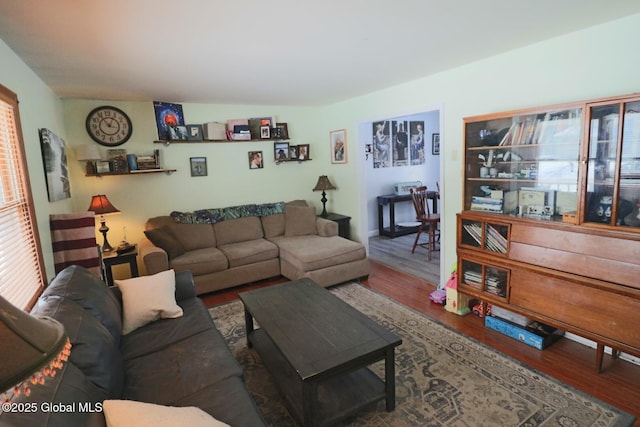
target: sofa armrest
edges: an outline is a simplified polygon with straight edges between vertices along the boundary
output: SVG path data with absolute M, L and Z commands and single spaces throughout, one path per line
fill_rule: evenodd
M 185 270 L 183 271 L 175 272 L 176 292 L 176 301 L 180 301 L 185 299 L 194 298 L 197 296 L 194 282 L 192 272 L 189 270 Z
M 155 246 L 152 242 L 145 238 L 140 244 L 140 248 L 139 252 L 146 270 L 146 275 L 152 275 L 169 269 L 169 260 L 168 255 L 162 248 Z
M 334 221 L 329 220 L 321 217 L 316 217 L 316 223 L 317 231 L 319 236 L 326 237 L 339 236 L 339 231 L 338 224 Z

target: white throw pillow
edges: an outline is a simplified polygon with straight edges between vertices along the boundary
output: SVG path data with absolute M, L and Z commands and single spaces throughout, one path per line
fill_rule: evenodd
M 107 427 L 178 427 L 182 426 L 193 427 L 229 427 L 229 425 L 217 420 L 199 408 L 195 407 L 173 407 L 135 401 L 125 400 L 105 400 L 103 403 L 103 410 L 106 421 Z
M 177 318 L 183 316 L 183 309 L 177 305 L 175 298 L 175 270 L 168 270 L 149 276 L 145 276 L 124 280 L 114 280 L 116 286 L 121 290 L 123 302 L 123 336 L 142 326 L 161 318 Z

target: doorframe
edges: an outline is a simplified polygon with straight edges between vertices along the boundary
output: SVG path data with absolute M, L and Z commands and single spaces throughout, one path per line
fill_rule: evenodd
M 439 202 L 439 213 L 441 217 L 441 231 L 445 229 L 447 220 L 444 215 L 445 209 L 445 193 L 446 183 L 444 177 L 444 144 L 446 140 L 444 132 L 444 105 L 439 104 L 400 113 L 389 113 L 373 118 L 356 121 L 356 139 L 357 143 L 356 152 L 358 153 L 356 165 L 357 169 L 357 185 L 359 196 L 359 216 L 361 220 L 358 227 L 358 235 L 362 237 L 362 243 L 369 254 L 369 218 L 367 208 L 368 195 L 367 190 L 367 161 L 365 155 L 366 144 L 370 142 L 370 132 L 364 132 L 365 127 L 370 130 L 372 123 L 379 121 L 437 111 L 438 116 L 440 139 L 439 172 L 439 184 L 441 195 Z M 440 242 L 440 283 L 433 285 L 442 286 L 447 281 L 450 272 L 445 267 L 446 263 L 443 255 L 445 251 L 445 239 L 441 235 Z M 425 137 L 425 150 L 427 147 L 427 142 Z

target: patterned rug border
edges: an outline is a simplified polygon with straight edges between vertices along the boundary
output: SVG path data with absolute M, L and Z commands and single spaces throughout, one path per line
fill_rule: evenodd
M 619 414 L 620 416 L 615 426 L 632 426 L 636 417 L 622 410 L 587 393 L 561 381 L 541 371 L 522 362 L 507 354 L 503 353 L 473 337 L 467 335 L 460 332 L 454 328 L 430 316 L 404 304 L 374 289 L 370 288 L 355 281 L 351 281 L 328 288 L 337 290 L 351 286 L 356 284 L 361 290 L 374 294 L 383 299 L 398 305 L 400 309 L 405 310 L 417 316 L 435 324 L 453 334 L 460 336 L 475 345 L 481 347 L 488 352 L 496 354 L 513 364 L 526 370 L 546 381 L 552 383 L 585 400 L 591 401 L 605 409 Z M 207 307 L 213 318 L 212 310 L 218 308 L 228 305 L 241 303 L 238 299 L 214 305 Z

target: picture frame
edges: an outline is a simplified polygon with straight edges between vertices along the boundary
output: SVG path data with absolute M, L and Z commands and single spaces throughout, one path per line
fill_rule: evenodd
M 297 159 L 298 155 L 298 147 L 295 145 L 290 145 L 289 148 L 289 158 L 292 159 Z
M 432 136 L 432 155 L 439 155 L 440 153 L 440 134 L 438 133 L 433 133 Z
M 157 101 L 153 101 L 158 137 L 161 140 L 169 140 L 169 126 L 184 126 L 185 124 L 182 106 L 181 104 L 170 103 Z
M 287 123 L 276 123 L 274 129 L 273 127 L 272 136 L 273 139 L 284 140 L 289 140 L 288 125 Z
M 172 141 L 179 140 L 187 140 L 188 138 L 188 130 L 187 126 L 183 125 L 177 125 L 173 126 L 168 126 L 169 133 L 169 137 L 168 139 Z
M 330 132 L 331 163 L 338 164 L 347 164 L 347 140 L 346 129 L 341 129 L 339 130 L 335 130 Z
M 42 127 L 39 132 L 45 175 L 47 187 L 48 198 L 50 202 L 71 198 L 69 174 L 65 144 L 64 140 L 48 129 Z
M 263 139 L 270 139 L 271 137 L 271 127 L 268 125 L 264 125 L 260 127 L 260 138 Z
M 106 174 L 111 172 L 111 166 L 110 161 L 100 161 L 96 162 L 96 173 L 99 174 Z
M 285 142 L 276 142 L 278 143 L 274 143 L 274 160 L 277 162 L 287 161 L 290 159 L 289 154 L 289 143 Z
M 263 169 L 264 165 L 263 159 L 264 159 L 262 151 L 249 151 L 248 154 L 249 169 Z
M 197 124 L 186 125 L 187 129 L 187 140 L 194 141 L 200 141 L 204 140 L 203 135 L 203 126 L 198 124 Z
M 309 160 L 310 158 L 310 145 L 308 144 L 301 144 L 297 145 L 297 160 L 302 161 Z
M 207 176 L 207 161 L 206 157 L 190 157 L 190 169 L 192 177 L 202 177 Z

